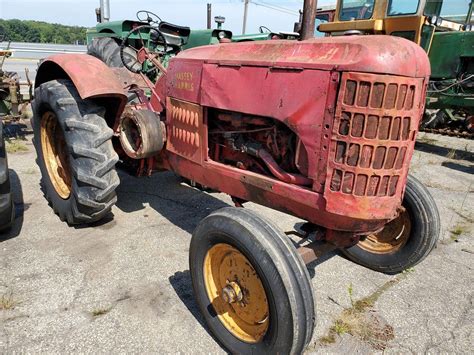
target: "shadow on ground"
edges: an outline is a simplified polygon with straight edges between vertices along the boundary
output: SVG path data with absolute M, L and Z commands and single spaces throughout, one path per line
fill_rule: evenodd
M 455 149 L 447 148 L 442 146 L 436 145 L 436 142 L 430 143 L 422 142 L 417 140 L 415 147 L 416 150 L 423 152 L 437 155 L 445 158 L 448 157 L 454 160 L 464 160 L 474 162 L 474 153 L 467 150 Z
M 144 210 L 147 204 L 153 209 L 172 223 L 183 230 L 192 233 L 201 220 L 213 212 L 229 205 L 216 198 L 209 194 L 192 187 L 182 182 L 181 178 L 170 172 L 158 173 L 148 178 L 138 178 L 128 175 L 124 172 L 120 172 L 121 183 L 117 191 L 118 199 L 116 206 L 121 210 L 128 213 Z

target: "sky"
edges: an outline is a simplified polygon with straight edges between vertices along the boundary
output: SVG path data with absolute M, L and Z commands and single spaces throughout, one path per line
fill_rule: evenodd
M 137 11 L 142 9 L 154 12 L 165 21 L 197 29 L 206 27 L 207 3 L 212 3 L 213 9 L 213 16 L 220 15 L 226 17 L 225 28 L 230 30 L 239 35 L 242 31 L 242 22 L 244 5 L 242 0 L 110 0 L 111 14 L 111 20 L 134 19 Z M 100 0 L 0 0 L 0 19 L 10 19 L 35 20 L 62 24 L 92 27 L 96 24 L 94 8 L 99 7 Z M 250 0 L 248 18 L 247 33 L 255 33 L 262 24 L 274 31 L 292 31 L 294 23 L 298 21 L 298 10 L 302 8 L 303 0 Z M 335 4 L 336 0 L 318 0 L 318 6 Z M 264 7 L 269 5 L 275 9 Z

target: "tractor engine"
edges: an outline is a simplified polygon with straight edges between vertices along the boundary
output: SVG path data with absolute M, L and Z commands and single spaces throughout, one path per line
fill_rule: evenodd
M 172 60 L 166 77 L 166 120 L 167 142 L 163 160 L 166 167 L 201 184 L 229 194 L 239 201 L 253 201 L 297 216 L 330 229 L 362 233 L 375 231 L 399 214 L 415 140 L 422 114 L 430 69 L 427 56 L 419 46 L 400 38 L 373 36 L 369 42 L 363 37 L 346 37 L 303 41 L 268 41 L 203 47 L 185 51 Z M 156 97 L 150 104 L 158 105 Z

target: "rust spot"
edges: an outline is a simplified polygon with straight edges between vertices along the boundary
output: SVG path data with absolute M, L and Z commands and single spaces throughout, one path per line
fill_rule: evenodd
M 353 173 L 347 172 L 344 175 L 343 182 L 342 191 L 347 194 L 352 194 L 354 183 L 355 176 Z
M 379 132 L 379 139 L 382 140 L 386 140 L 389 138 L 391 119 L 391 117 L 385 116 L 381 118 L 381 120 Z
M 378 188 L 380 181 L 380 177 L 375 175 L 370 177 L 367 192 L 367 196 L 376 196 L 378 189 Z
M 407 149 L 406 147 L 402 147 L 399 152 L 396 162 L 395 167 L 396 170 L 402 169 L 405 158 L 406 153 Z
M 388 151 L 387 157 L 385 163 L 385 169 L 393 169 L 397 155 L 398 151 L 398 148 L 394 147 L 391 147 Z
M 332 179 L 330 187 L 332 191 L 340 191 L 341 187 L 342 179 L 342 171 L 338 170 L 334 170 Z
M 347 156 L 347 165 L 352 166 L 357 166 L 360 154 L 360 145 L 356 144 L 350 144 L 349 149 Z
M 365 194 L 368 181 L 368 176 L 364 175 L 358 175 L 356 181 L 354 193 L 357 196 L 364 196 Z
M 367 107 L 369 102 L 370 92 L 371 88 L 371 84 L 372 83 L 364 81 L 360 83 L 359 93 L 358 95 L 357 106 L 362 107 Z
M 355 114 L 354 117 L 352 124 L 352 128 L 351 135 L 354 137 L 362 137 L 363 132 L 364 128 L 365 120 L 365 116 L 362 114 Z
M 362 168 L 370 168 L 372 162 L 372 158 L 374 149 L 373 147 L 368 145 L 364 145 L 362 151 L 361 157 L 359 165 Z
M 385 108 L 390 109 L 396 108 L 395 107 L 397 99 L 398 91 L 398 85 L 396 84 L 389 84 L 386 95 L 385 104 Z
M 371 103 L 371 107 L 374 108 L 381 108 L 383 103 L 386 85 L 383 83 L 375 83 L 372 94 Z
M 389 192 L 389 196 L 394 196 L 396 193 L 396 191 L 399 179 L 399 176 L 393 176 L 390 181 Z
M 351 117 L 350 113 L 344 112 L 343 111 L 338 133 L 345 136 L 349 134 L 350 125 Z
M 408 110 L 409 110 L 413 109 L 414 103 L 415 90 L 415 86 L 410 86 L 408 93 L 408 95 L 406 101 L 405 109 Z
M 405 117 L 403 120 L 402 136 L 402 140 L 407 140 L 409 139 L 410 125 L 411 121 L 410 117 Z
M 389 186 L 390 176 L 383 176 L 382 180 L 381 181 L 378 193 L 378 196 L 383 197 L 383 196 L 387 196 L 388 186 Z
M 347 146 L 345 142 L 338 141 L 337 143 L 336 150 L 336 156 L 335 160 L 336 162 L 341 164 L 345 162 L 344 161 L 346 154 L 346 148 Z
M 401 121 L 401 117 L 395 117 L 392 122 L 391 136 L 390 139 L 396 141 L 394 140 L 399 140 L 400 136 Z
M 382 169 L 384 163 L 386 151 L 387 149 L 384 147 L 378 147 L 376 150 L 374 160 L 373 168 L 376 169 Z
M 367 123 L 367 127 L 365 133 L 365 138 L 370 139 L 374 139 L 377 137 L 378 125 L 379 117 L 374 115 L 369 115 Z
M 346 84 L 346 88 L 345 92 L 344 103 L 347 105 L 353 106 L 355 102 L 355 97 L 357 88 L 357 84 L 356 81 L 348 80 Z
M 406 97 L 408 89 L 408 85 L 404 84 L 400 86 L 397 104 L 397 110 L 400 110 L 404 108 L 405 104 Z

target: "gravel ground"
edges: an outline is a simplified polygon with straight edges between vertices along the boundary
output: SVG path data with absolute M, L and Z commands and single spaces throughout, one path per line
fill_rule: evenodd
M 31 142 L 26 140 L 28 152 L 9 154 L 18 217 L 13 230 L 7 235 L 0 236 L 0 353 L 131 352 L 190 353 L 225 353 L 209 333 L 193 299 L 188 264 L 188 251 L 191 234 L 198 222 L 212 211 L 232 204 L 226 195 L 203 193 L 184 184 L 173 174 L 163 173 L 141 180 L 122 174 L 117 206 L 113 210 L 113 218 L 92 228 L 70 228 L 59 220 L 48 206 L 39 188 L 40 176 Z M 474 142 L 468 140 L 421 134 L 411 172 L 428 186 L 438 205 L 442 220 L 442 235 L 438 246 L 425 261 L 408 272 L 397 276 L 389 276 L 374 272 L 354 264 L 335 253 L 309 266 L 317 307 L 317 327 L 307 353 L 391 352 L 470 353 L 474 347 L 472 334 L 474 321 L 473 301 L 474 267 L 473 256 L 474 184 Z M 250 203 L 249 208 L 271 218 L 285 231 L 291 230 L 298 219 Z M 373 303 L 350 321 L 351 329 L 337 327 L 338 319 L 344 320 L 353 304 L 362 299 L 373 299 Z

